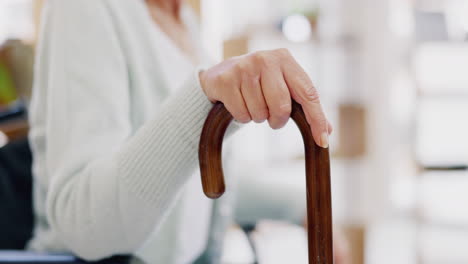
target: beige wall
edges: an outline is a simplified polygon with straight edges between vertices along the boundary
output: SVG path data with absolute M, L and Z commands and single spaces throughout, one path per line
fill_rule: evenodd
M 201 0 L 186 0 L 187 3 L 191 6 L 192 6 L 192 7 L 198 15 L 199 17 L 201 14 Z
M 33 10 L 33 15 L 35 26 L 35 40 L 37 40 L 37 36 L 39 28 L 40 23 L 40 19 L 41 11 L 43 4 L 44 0 L 33 0 L 34 5 Z

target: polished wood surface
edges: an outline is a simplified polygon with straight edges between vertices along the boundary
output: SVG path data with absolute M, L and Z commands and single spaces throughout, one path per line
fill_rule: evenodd
M 320 147 L 316 145 L 313 139 L 310 127 L 300 105 L 294 102 L 292 109 L 291 117 L 295 122 L 300 130 L 303 138 L 305 150 L 307 206 L 308 236 L 309 264 L 333 264 L 333 257 L 331 195 L 330 180 L 330 163 L 328 150 Z M 214 199 L 219 197 L 225 192 L 225 186 L 222 165 L 222 145 L 225 132 L 233 118 L 222 103 L 216 103 L 205 121 L 200 141 L 199 150 L 199 158 L 202 182 L 204 193 L 210 198 Z

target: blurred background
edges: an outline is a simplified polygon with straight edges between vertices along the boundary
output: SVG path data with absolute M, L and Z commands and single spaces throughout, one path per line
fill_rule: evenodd
M 347 239 L 354 264 L 369 263 L 390 264 L 455 264 L 468 263 L 468 109 L 468 0 L 462 0 L 203 0 L 188 0 L 200 17 L 202 38 L 208 52 L 216 61 L 258 50 L 286 47 L 307 71 L 319 90 L 325 110 L 335 128 L 331 140 L 334 225 Z M 239 180 L 230 190 L 233 208 L 234 221 L 224 239 L 223 263 L 304 263 L 307 251 L 303 222 L 305 214 L 304 159 L 302 139 L 294 123 L 290 121 L 284 130 L 273 131 L 265 124 L 249 124 L 231 139 L 225 175 Z M 35 42 L 42 0 L 0 0 L 0 132 L 0 145 L 25 136 L 28 129 L 26 115 L 31 89 Z

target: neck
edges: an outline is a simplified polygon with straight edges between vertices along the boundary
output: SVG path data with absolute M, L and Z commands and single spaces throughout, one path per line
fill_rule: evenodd
M 149 5 L 157 6 L 157 7 L 166 12 L 176 17 L 177 18 L 179 18 L 180 8 L 181 8 L 182 0 L 146 0 Z

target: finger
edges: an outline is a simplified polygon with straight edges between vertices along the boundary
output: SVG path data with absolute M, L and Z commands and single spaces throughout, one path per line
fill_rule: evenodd
M 328 122 L 322 109 L 318 93 L 309 77 L 299 65 L 291 58 L 282 68 L 286 82 L 291 92 L 291 94 L 294 100 L 301 104 L 312 131 L 312 134 L 316 143 L 323 148 L 328 148 L 328 137 L 329 133 L 328 128 Z
M 288 88 L 279 67 L 277 68 L 267 68 L 262 72 L 261 79 L 261 83 L 262 89 L 269 112 L 269 116 L 268 121 L 270 126 L 274 129 L 278 129 L 282 127 L 286 124 L 289 119 L 291 112 L 291 96 Z
M 251 121 L 251 117 L 245 103 L 242 95 L 240 89 L 233 89 L 233 91 L 232 95 L 225 98 L 223 102 L 226 108 L 231 114 L 235 120 L 241 123 L 247 123 Z
M 267 105 L 261 88 L 260 81 L 258 77 L 254 77 L 244 76 L 242 82 L 241 88 L 241 92 L 249 112 L 250 116 L 254 122 L 259 123 L 264 122 L 269 117 Z

